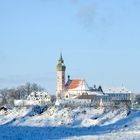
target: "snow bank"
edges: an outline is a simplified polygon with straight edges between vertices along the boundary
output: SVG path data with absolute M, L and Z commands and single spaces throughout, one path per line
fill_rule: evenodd
M 24 139 L 27 135 L 27 134 L 31 136 L 30 132 L 34 134 L 33 139 L 44 139 L 44 140 L 49 138 L 54 139 L 66 139 L 71 137 L 71 139 L 75 139 L 79 138 L 84 140 L 86 135 L 90 139 L 95 138 L 107 139 L 113 139 L 116 135 L 118 140 L 120 138 L 124 139 L 128 136 L 128 139 L 131 132 L 131 138 L 137 138 L 140 134 L 139 132 L 140 128 L 140 111 L 133 111 L 129 112 L 124 108 L 117 109 L 113 110 L 111 109 L 97 108 L 61 108 L 53 106 L 48 107 L 46 106 L 41 107 L 37 106 L 38 107 L 22 108 L 14 108 L 10 110 L 5 114 L 4 112 L 0 112 L 0 131 L 6 131 L 5 134 L 0 133 L 0 139 L 10 139 L 10 135 L 14 135 L 14 139 L 19 133 L 23 135 L 18 139 Z M 122 132 L 126 133 L 127 135 L 125 138 L 121 136 Z M 6 132 L 10 130 L 10 133 Z M 35 134 L 39 131 L 39 134 Z M 132 135 L 133 131 L 135 135 Z

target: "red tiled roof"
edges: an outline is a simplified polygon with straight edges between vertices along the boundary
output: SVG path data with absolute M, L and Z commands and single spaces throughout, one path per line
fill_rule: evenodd
M 72 89 L 73 89 L 79 86 L 82 81 L 83 80 L 71 80 L 70 84 L 67 86 L 67 90 Z

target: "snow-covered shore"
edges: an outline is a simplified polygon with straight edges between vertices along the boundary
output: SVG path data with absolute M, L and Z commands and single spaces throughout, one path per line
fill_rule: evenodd
M 98 109 L 92 108 L 77 108 L 73 109 L 69 108 L 62 108 L 50 107 L 40 112 L 40 108 L 15 108 L 9 111 L 5 114 L 4 112 L 0 112 L 0 140 L 13 140 L 17 139 L 22 140 L 28 140 L 33 139 L 37 140 L 58 139 L 84 139 L 88 140 L 93 139 L 113 139 L 117 140 L 124 139 L 139 139 L 140 135 L 140 111 L 133 111 L 127 112 L 126 108 L 114 109 L 116 110 L 99 108 Z

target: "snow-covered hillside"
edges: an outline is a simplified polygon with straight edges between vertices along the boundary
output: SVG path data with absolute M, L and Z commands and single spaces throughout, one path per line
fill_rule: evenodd
M 98 108 L 99 109 L 91 108 L 65 108 L 53 107 L 55 106 L 49 107 L 45 106 L 43 107 L 18 108 L 9 109 L 6 113 L 2 111 L 0 113 L 0 140 L 4 139 L 6 140 L 21 139 L 19 140 L 26 139 L 34 139 L 38 140 L 55 139 L 109 139 L 139 139 L 140 135 L 140 111 L 128 111 L 124 108 L 114 109 L 115 110 L 110 109 Z

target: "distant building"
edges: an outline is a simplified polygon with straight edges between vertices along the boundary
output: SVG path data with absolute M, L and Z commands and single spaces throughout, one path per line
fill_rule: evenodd
M 51 104 L 51 96 L 47 93 L 49 92 L 32 92 L 27 98 L 26 100 L 14 100 L 14 105 L 17 106 L 28 106 L 43 105 L 47 105 Z
M 108 95 L 109 96 L 111 100 L 131 100 L 132 96 L 132 92 L 127 89 L 127 88 L 123 86 L 121 87 L 107 87 L 109 88 L 105 87 L 103 89 L 104 94 Z
M 35 103 L 36 101 L 36 104 L 42 104 L 45 103 L 43 104 L 51 102 L 51 96 L 47 93 L 49 92 L 32 92 L 27 98 L 28 101 L 32 103 L 32 102 Z
M 85 80 L 77 79 L 71 79 L 69 75 L 68 77 L 68 81 L 66 83 L 65 74 L 66 66 L 65 66 L 63 58 L 61 53 L 57 66 L 57 86 L 56 91 L 57 99 L 57 103 L 62 105 L 66 105 L 72 106 L 70 105 L 76 106 L 80 105 L 80 106 L 84 105 L 85 106 L 111 106 L 120 103 L 127 103 L 129 104 L 132 99 L 132 93 L 127 88 L 123 87 L 116 87 L 102 88 L 102 86 L 100 86 L 97 88 L 95 84 L 93 87 L 89 87 L 86 82 Z
M 75 97 L 85 94 L 89 94 L 87 93 L 89 89 L 87 83 L 86 85 L 86 81 L 85 80 L 81 80 L 75 79 L 77 80 L 71 80 L 70 77 L 69 77 L 67 82 L 65 86 L 65 98 L 69 99 L 72 98 L 77 98 Z
M 62 99 L 67 98 L 67 99 L 71 98 L 75 98 L 80 95 L 85 94 L 89 89 L 87 85 L 85 80 L 76 79 L 74 80 L 70 79 L 70 76 L 68 76 L 68 80 L 66 83 L 65 80 L 66 82 L 65 78 L 65 74 L 66 66 L 64 65 L 64 61 L 61 53 L 60 56 L 60 57 L 58 61 L 57 68 L 57 80 L 56 95 L 59 98 L 64 98 Z

